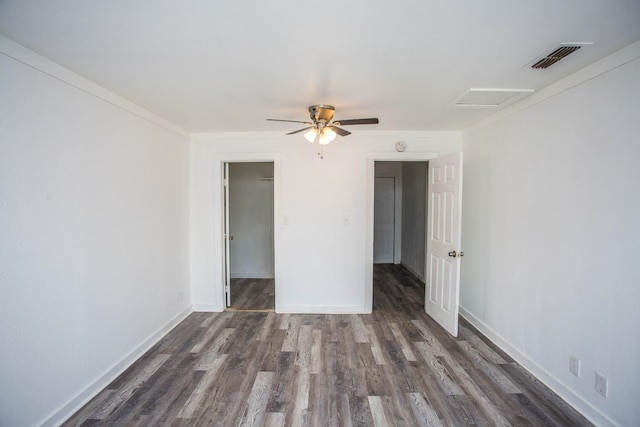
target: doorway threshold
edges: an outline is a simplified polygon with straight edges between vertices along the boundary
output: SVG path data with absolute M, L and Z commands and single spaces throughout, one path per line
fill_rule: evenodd
M 272 308 L 261 309 L 241 308 L 237 308 L 229 307 L 224 309 L 226 310 L 224 311 L 235 312 L 267 312 L 265 313 L 274 312 L 275 314 L 275 310 Z

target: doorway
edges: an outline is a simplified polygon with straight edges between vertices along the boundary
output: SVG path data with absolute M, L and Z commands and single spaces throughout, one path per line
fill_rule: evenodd
M 226 262 L 225 293 L 227 310 L 250 310 L 273 311 L 275 307 L 274 190 L 274 162 L 230 162 L 225 164 L 225 254 Z
M 404 247 L 416 249 L 416 253 L 425 252 L 416 261 L 417 269 L 412 273 L 419 277 L 421 272 L 425 286 L 425 312 L 448 331 L 453 336 L 457 336 L 458 328 L 460 265 L 460 259 L 464 254 L 461 250 L 461 217 L 463 156 L 461 151 L 445 155 L 439 155 L 435 153 L 369 153 L 367 163 L 367 235 L 366 240 L 368 249 L 365 282 L 365 309 L 373 310 L 375 195 L 375 180 L 378 163 L 397 162 L 425 162 L 428 167 L 420 166 L 425 173 L 419 172 L 419 176 L 424 177 L 426 185 L 426 191 L 420 190 L 414 198 L 408 194 L 409 183 L 416 183 L 415 179 L 407 178 L 402 164 L 402 197 L 423 206 L 426 213 L 426 221 L 422 219 L 406 219 L 407 214 L 402 212 L 402 223 L 412 223 L 417 226 L 424 226 L 423 232 L 415 231 L 408 233 L 407 224 L 403 224 L 407 232 L 403 232 L 400 258 L 403 265 L 409 257 Z M 410 245 L 406 238 L 415 237 L 415 245 Z M 424 194 L 424 204 L 419 200 Z
M 425 258 L 426 236 L 425 231 L 426 217 L 427 171 L 428 161 L 384 161 L 375 163 L 374 206 L 374 221 L 373 264 L 400 264 L 424 284 L 425 278 Z

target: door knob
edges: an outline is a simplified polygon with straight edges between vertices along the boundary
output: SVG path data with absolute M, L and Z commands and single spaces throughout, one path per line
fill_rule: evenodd
M 464 256 L 464 252 L 462 252 L 462 251 L 458 253 L 457 254 L 455 250 L 454 251 L 450 251 L 448 254 L 448 256 L 455 258 L 460 258 Z

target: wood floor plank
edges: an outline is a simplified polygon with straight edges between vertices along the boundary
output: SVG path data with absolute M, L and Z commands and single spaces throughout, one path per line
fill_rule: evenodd
M 322 331 L 315 328 L 312 332 L 312 342 L 311 346 L 310 367 L 310 374 L 320 374 L 322 370 Z
M 313 331 L 311 325 L 305 324 L 300 327 L 296 349 L 297 356 L 295 362 L 297 366 L 309 367 L 311 358 L 311 352 L 313 337 Z
M 99 408 L 103 407 L 108 404 L 116 390 L 112 389 L 106 389 L 93 399 L 79 411 L 67 420 L 66 425 L 75 427 L 87 425 L 90 425 L 92 421 L 98 421 L 93 419 L 89 418 L 100 409 Z
M 298 316 L 290 316 L 288 319 L 288 326 L 286 329 L 286 335 L 285 339 L 283 343 L 282 352 L 294 352 L 297 350 L 298 342 L 298 335 L 300 330 L 301 316 L 297 315 Z
M 479 386 L 473 381 L 468 372 L 461 367 L 456 361 L 451 359 L 442 361 L 457 379 L 461 386 L 460 388 L 464 391 L 465 395 L 470 397 L 476 406 L 478 406 L 490 424 L 494 426 L 509 426 L 511 425 L 505 417 L 487 396 Z
M 366 325 L 367 335 L 368 342 L 370 343 L 370 347 L 376 364 L 381 365 L 387 364 L 386 363 L 385 357 L 380 345 L 375 329 L 373 325 Z
M 276 314 L 273 312 L 268 313 L 264 323 L 256 339 L 260 341 L 263 341 L 268 339 L 270 335 L 274 332 L 275 328 L 273 326 L 277 318 Z
M 274 312 L 231 311 L 219 313 L 193 313 L 166 335 L 151 349 L 68 420 L 64 426 L 117 425 L 225 426 L 252 425 L 281 426 L 354 426 L 400 425 L 417 426 L 493 426 L 504 425 L 527 426 L 589 426 L 589 422 L 464 320 L 460 318 L 460 337 L 452 337 L 424 313 L 424 285 L 401 266 L 375 265 L 374 270 L 374 305 L 372 314 L 278 314 Z
M 171 354 L 160 354 L 151 360 L 148 365 L 142 369 L 115 393 L 110 399 L 106 400 L 103 406 L 96 410 L 96 411 L 91 418 L 103 420 L 113 413 L 116 409 L 130 398 L 138 388 L 154 374 L 166 360 L 170 358 Z
M 265 427 L 284 427 L 285 425 L 285 414 L 283 413 L 268 413 L 266 416 L 265 423 Z
M 417 361 L 416 357 L 413 352 L 408 342 L 399 328 L 397 323 L 393 322 L 389 325 L 395 338 L 399 344 L 405 357 L 409 361 Z
M 296 387 L 295 389 L 293 411 L 291 421 L 293 425 L 303 426 L 308 424 L 307 420 L 308 414 L 309 396 L 310 374 L 307 370 L 297 367 L 295 368 L 296 374 Z
M 351 416 L 351 421 L 353 426 L 362 427 L 371 427 L 374 423 L 373 417 L 371 411 L 369 404 L 368 397 L 364 396 L 349 396 L 349 404 Z
M 369 406 L 371 411 L 373 422 L 373 427 L 386 427 L 391 425 L 386 416 L 384 409 L 383 398 L 379 396 L 369 396 L 368 398 Z
M 487 361 L 480 352 L 467 341 L 459 341 L 460 347 L 463 351 L 484 374 L 491 379 L 496 386 L 500 388 L 503 393 L 510 394 L 520 393 L 521 391 L 501 370 L 499 367 Z
M 443 425 L 437 414 L 427 402 L 421 393 L 412 392 L 408 394 L 410 404 L 418 425 L 428 427 L 440 427 Z
M 505 364 L 509 362 L 495 351 L 481 339 L 471 331 L 463 325 L 459 325 L 459 336 L 461 340 L 465 340 L 475 347 L 479 353 L 481 353 L 484 358 L 491 363 L 496 364 Z
M 223 354 L 217 357 L 207 368 L 202 378 L 177 416 L 179 418 L 191 418 L 198 409 L 202 407 L 202 403 L 207 396 L 207 392 L 216 378 L 218 372 L 226 361 L 227 355 Z
M 424 398 L 437 414 L 439 419 L 442 420 L 443 425 L 452 426 L 464 425 L 458 412 L 453 409 L 448 395 L 444 393 L 438 384 L 435 375 L 432 370 L 426 369 L 419 365 L 409 370 L 409 374 L 422 380 L 422 386 L 420 389 Z
M 250 393 L 248 403 L 248 407 L 240 423 L 241 427 L 258 426 L 263 425 L 266 411 L 267 403 L 274 377 L 274 373 L 272 372 L 260 371 L 257 375 Z
M 224 328 L 215 339 L 203 352 L 195 367 L 196 370 L 201 370 L 205 371 L 210 370 L 216 360 L 222 355 L 230 340 L 231 340 L 236 329 L 234 328 Z
M 426 343 L 422 342 L 423 343 L 415 343 L 415 345 L 426 362 L 425 368 L 430 370 L 433 374 L 445 395 L 463 395 L 465 394 L 460 386 L 441 361 L 443 356 L 437 356 Z
M 361 316 L 351 316 L 350 320 L 353 330 L 354 342 L 359 343 L 365 343 L 369 342 L 368 336 L 369 332 L 365 326 L 362 320 Z
M 280 352 L 278 359 L 277 367 L 275 373 L 274 383 L 272 387 L 272 392 L 266 409 L 270 412 L 282 412 L 286 413 L 286 409 L 295 394 L 295 383 L 293 380 L 295 376 L 295 353 L 289 352 Z
M 190 351 L 192 353 L 197 353 L 201 351 L 203 347 L 205 347 L 208 343 L 210 341 L 215 338 L 218 334 L 221 324 L 220 322 L 215 322 L 210 326 L 208 327 L 206 331 L 202 336 L 200 340 L 194 345 Z

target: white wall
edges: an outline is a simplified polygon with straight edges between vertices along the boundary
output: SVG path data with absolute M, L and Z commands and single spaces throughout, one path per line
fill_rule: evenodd
M 201 134 L 192 136 L 191 169 L 192 188 L 191 209 L 192 298 L 196 310 L 223 310 L 223 293 L 221 267 L 220 164 L 223 160 L 241 157 L 264 161 L 275 157 L 275 200 L 276 310 L 280 312 L 365 312 L 370 305 L 370 291 L 366 286 L 368 272 L 371 268 L 373 222 L 368 219 L 368 197 L 373 195 L 374 160 L 401 160 L 419 152 L 448 153 L 459 149 L 459 132 L 368 132 L 361 130 L 345 138 L 339 138 L 325 149 L 324 159 L 318 158 L 315 148 L 299 136 L 286 136 L 284 128 L 281 132 L 237 134 Z M 399 138 L 407 142 L 408 153 L 395 153 L 394 146 Z M 348 225 L 344 225 L 344 216 L 348 216 Z
M 463 250 L 461 300 L 463 314 L 597 424 L 640 425 L 640 342 L 638 328 L 640 324 L 640 270 L 637 263 L 640 249 L 640 64 L 640 43 L 636 44 L 551 87 L 494 119 L 463 134 L 464 153 Z M 609 397 L 605 398 L 595 392 L 595 371 L 609 378 Z M 569 372 L 569 355 L 574 355 L 581 359 L 581 375 L 578 379 Z
M 248 162 L 246 163 L 233 163 L 229 165 L 229 188 L 230 234 L 234 237 L 230 242 L 230 266 L 232 278 L 274 278 L 273 253 L 273 180 L 263 179 L 273 177 L 273 164 L 261 162 Z
M 427 167 L 427 162 L 404 162 L 402 166 L 403 186 L 402 219 L 403 226 L 402 231 L 402 265 L 424 282 L 425 278 L 426 211 Z
M 0 40 L 0 254 L 0 426 L 22 426 L 57 423 L 68 415 L 189 312 L 188 216 L 188 139 L 157 118 L 4 38 Z

